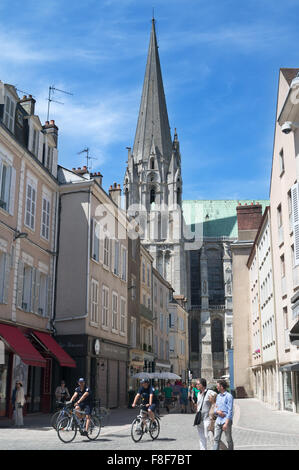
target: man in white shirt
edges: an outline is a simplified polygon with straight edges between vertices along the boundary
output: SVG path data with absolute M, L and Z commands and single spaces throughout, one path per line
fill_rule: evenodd
M 200 450 L 207 450 L 208 434 L 208 429 L 210 422 L 209 412 L 212 404 L 209 398 L 211 394 L 215 394 L 212 390 L 208 390 L 206 381 L 203 377 L 199 382 L 199 386 L 200 392 L 197 397 L 197 411 L 201 411 L 201 421 L 197 428 L 199 436 Z

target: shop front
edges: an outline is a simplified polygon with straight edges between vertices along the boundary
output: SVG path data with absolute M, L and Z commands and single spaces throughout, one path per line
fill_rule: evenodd
M 299 372 L 299 362 L 294 363 L 289 363 L 279 368 L 282 373 L 283 395 L 283 409 L 294 412 L 299 412 L 299 406 L 298 398 L 299 378 L 298 380 Z

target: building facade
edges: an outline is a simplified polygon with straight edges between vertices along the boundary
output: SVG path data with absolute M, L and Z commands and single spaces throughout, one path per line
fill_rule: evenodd
M 0 82 L 0 343 L 5 345 L 4 359 L 0 365 L 0 416 L 11 415 L 11 394 L 16 379 L 22 380 L 27 401 L 25 412 L 50 411 L 53 388 L 52 373 L 56 367 L 75 367 L 74 361 L 64 353 L 53 338 L 53 317 L 57 240 L 58 204 L 57 155 L 58 129 L 54 121 L 46 122 L 43 126 L 35 112 L 35 100 L 30 96 L 24 96 L 20 99 L 14 86 Z
M 298 154 L 299 144 L 299 133 L 298 129 L 299 113 L 298 99 L 297 99 L 299 80 L 298 73 L 299 69 L 280 69 L 279 76 L 276 121 L 273 152 L 270 193 L 271 213 L 271 231 L 272 237 L 275 305 L 277 324 L 278 357 L 280 368 L 280 387 L 281 407 L 287 411 L 299 412 L 299 346 L 290 342 L 290 333 L 298 324 L 298 309 L 296 302 L 299 286 L 299 274 L 298 205 L 298 188 L 299 166 Z
M 190 363 L 189 360 L 189 332 L 188 323 L 189 325 L 188 313 L 185 307 L 186 303 L 185 297 L 174 295 L 168 305 L 169 317 L 169 357 L 171 365 L 171 371 L 181 377 L 183 381 L 188 382 L 189 378 Z
M 117 186 L 111 187 L 109 196 L 101 187 L 102 175 L 89 173 L 86 168 L 72 171 L 59 167 L 58 174 L 59 179 L 60 205 L 59 253 L 57 271 L 57 284 L 55 325 L 60 343 L 75 358 L 77 365 L 76 376 L 69 374 L 66 378 L 69 383 L 75 385 L 79 376 L 85 377 L 95 394 L 95 398 L 100 398 L 102 405 L 112 408 L 127 404 L 127 373 L 129 358 L 127 302 L 128 290 L 128 239 L 126 227 L 126 219 L 116 202 L 121 192 Z

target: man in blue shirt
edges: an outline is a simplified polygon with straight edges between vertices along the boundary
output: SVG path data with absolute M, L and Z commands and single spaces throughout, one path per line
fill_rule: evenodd
M 217 396 L 215 410 L 215 414 L 217 417 L 215 425 L 214 438 L 214 443 L 213 450 L 219 450 L 219 446 L 221 438 L 222 432 L 226 433 L 225 434 L 228 446 L 228 450 L 233 450 L 232 430 L 233 408 L 233 397 L 227 390 L 227 384 L 225 380 L 218 380 L 217 385 L 218 394 Z
M 78 381 L 78 386 L 75 391 L 71 399 L 71 401 L 75 402 L 75 410 L 78 411 L 77 416 L 78 418 L 82 418 L 82 414 L 80 414 L 80 411 L 84 411 L 86 415 L 86 426 L 85 431 L 82 432 L 83 435 L 87 436 L 87 433 L 90 422 L 91 408 L 91 392 L 90 388 L 86 386 L 85 379 L 81 377 Z

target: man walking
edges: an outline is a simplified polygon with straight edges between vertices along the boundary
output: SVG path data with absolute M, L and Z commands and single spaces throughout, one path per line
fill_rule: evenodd
M 227 390 L 227 384 L 225 380 L 218 380 L 217 385 L 218 395 L 216 400 L 215 413 L 217 417 L 215 425 L 214 439 L 214 443 L 213 450 L 219 450 L 219 446 L 221 438 L 222 432 L 224 432 L 227 440 L 228 450 L 233 450 L 232 429 L 233 407 L 233 397 Z
M 206 381 L 203 377 L 196 383 L 199 389 L 199 393 L 197 395 L 197 412 L 201 410 L 201 421 L 197 428 L 199 436 L 200 450 L 207 450 L 208 434 L 208 430 L 210 422 L 210 418 L 209 414 L 212 403 L 209 398 L 209 397 L 215 393 L 211 390 L 208 390 Z

